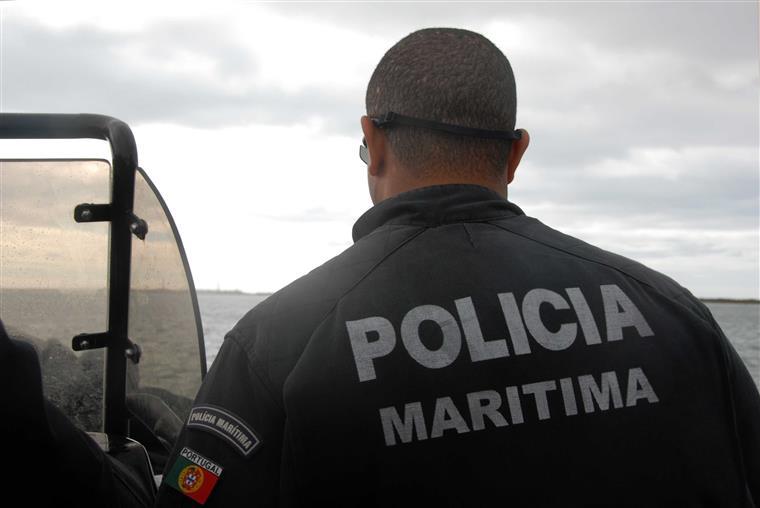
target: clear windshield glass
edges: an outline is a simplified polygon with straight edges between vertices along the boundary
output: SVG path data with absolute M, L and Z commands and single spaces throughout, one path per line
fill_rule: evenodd
M 107 328 L 107 287 L 109 223 L 76 223 L 72 217 L 75 206 L 82 203 L 110 203 L 110 164 L 101 160 L 0 160 L 0 315 L 11 337 L 31 342 L 37 349 L 43 376 L 44 394 L 82 429 L 89 431 L 100 431 L 102 424 L 104 350 L 74 352 L 71 347 L 72 338 L 77 334 L 104 332 Z
M 146 394 L 154 403 L 157 396 L 182 420 L 186 418 L 201 381 L 201 353 L 192 292 L 179 247 L 169 220 L 158 198 L 142 173 L 138 172 L 135 185 L 134 213 L 148 223 L 148 233 L 144 241 L 133 237 L 129 333 L 130 339 L 141 347 L 142 354 L 138 365 L 128 361 L 128 378 L 127 382 L 128 406 L 138 400 L 147 405 Z

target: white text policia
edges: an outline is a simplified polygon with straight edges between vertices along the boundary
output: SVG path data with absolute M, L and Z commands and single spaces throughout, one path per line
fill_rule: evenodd
M 602 344 L 602 338 L 589 305 L 580 288 L 572 287 L 564 290 L 568 299 L 556 291 L 540 288 L 528 290 L 520 307 L 513 293 L 507 292 L 497 294 L 507 328 L 507 338 L 484 340 L 472 299 L 468 297 L 454 300 L 457 317 L 438 305 L 420 305 L 407 312 L 400 324 L 401 340 L 410 357 L 425 368 L 437 369 L 449 366 L 460 355 L 463 332 L 472 363 L 506 357 L 531 353 L 530 336 L 539 346 L 551 351 L 563 351 L 576 341 L 579 325 L 587 346 Z M 454 429 L 461 433 L 471 430 L 449 396 L 436 399 L 433 421 L 428 434 L 420 402 L 406 403 L 401 416 L 394 406 L 379 409 L 387 446 L 396 444 L 395 430 L 402 442 L 411 442 L 413 430 L 419 439 L 440 437 L 446 429 Z M 391 353 L 397 344 L 396 327 L 385 317 L 374 316 L 346 323 L 360 383 L 376 380 L 375 360 Z M 633 327 L 641 338 L 655 335 L 643 315 L 629 297 L 616 284 L 600 285 L 603 304 L 606 342 L 622 341 L 624 328 Z M 616 372 L 601 373 L 601 382 L 597 384 L 592 375 L 577 376 L 577 381 L 586 414 L 593 412 L 595 403 L 600 410 L 623 407 L 623 398 Z M 572 377 L 521 385 L 522 395 L 533 395 L 539 420 L 551 418 L 546 393 L 560 388 L 566 416 L 572 416 L 578 413 Z M 466 394 L 472 430 L 482 430 L 486 416 L 497 427 L 508 425 L 506 419 L 497 410 L 502 404 L 500 392 L 486 390 Z M 625 406 L 635 406 L 638 400 L 644 399 L 651 403 L 659 401 L 641 367 L 628 370 Z M 578 322 L 565 322 L 555 331 L 549 330 L 541 319 L 540 307 L 545 304 L 559 310 L 573 309 Z M 442 343 L 438 349 L 430 349 L 420 340 L 420 325 L 425 321 L 432 321 L 441 329 Z M 518 386 L 508 386 L 505 393 L 513 424 L 524 422 Z

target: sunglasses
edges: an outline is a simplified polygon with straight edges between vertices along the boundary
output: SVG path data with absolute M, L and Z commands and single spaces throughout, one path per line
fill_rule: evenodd
M 508 130 L 492 130 L 469 127 L 417 118 L 399 114 L 394 112 L 390 112 L 378 117 L 370 117 L 370 119 L 375 126 L 382 129 L 400 125 L 405 126 L 419 127 L 453 134 L 486 139 L 517 140 L 521 138 L 521 132 Z M 365 137 L 363 137 L 359 150 L 360 159 L 366 164 L 371 163 Z

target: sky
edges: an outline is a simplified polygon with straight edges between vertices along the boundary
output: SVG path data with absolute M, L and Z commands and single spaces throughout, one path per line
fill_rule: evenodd
M 198 288 L 272 292 L 349 247 L 353 222 L 372 205 L 367 192 L 366 169 L 357 156 L 366 85 L 377 62 L 396 41 L 418 28 L 450 25 L 483 33 L 507 55 L 515 72 L 518 98 L 517 126 L 529 130 L 532 140 L 508 194 L 525 212 L 556 229 L 641 262 L 672 277 L 700 297 L 759 298 L 760 224 L 758 13 L 757 2 L 311 3 L 172 2 L 115 4 L 0 2 L 0 112 L 100 113 L 120 118 L 133 127 L 141 165 L 155 182 L 175 217 Z M 91 142 L 49 149 L 81 155 L 103 155 L 103 143 Z M 3 144 L 0 155 L 14 155 L 19 145 Z

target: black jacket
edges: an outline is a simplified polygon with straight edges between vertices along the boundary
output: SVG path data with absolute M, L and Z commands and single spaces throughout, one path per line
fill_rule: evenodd
M 490 190 L 475 186 L 451 185 L 413 190 L 378 204 L 357 221 L 353 247 L 260 303 L 230 331 L 201 389 L 174 454 L 186 449 L 222 468 L 206 506 L 316 505 L 320 501 L 349 506 L 752 506 L 750 491 L 760 500 L 760 398 L 750 375 L 705 306 L 674 281 L 641 265 L 548 228 Z M 169 474 L 159 494 L 161 504 L 193 503 L 168 486 Z

